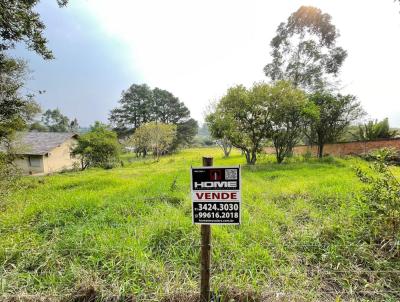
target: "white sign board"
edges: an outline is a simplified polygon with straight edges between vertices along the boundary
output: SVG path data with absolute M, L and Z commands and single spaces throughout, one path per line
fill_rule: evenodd
M 191 168 L 191 180 L 192 202 L 193 222 L 196 224 L 240 224 L 241 214 L 241 181 L 240 167 L 202 167 L 198 168 Z

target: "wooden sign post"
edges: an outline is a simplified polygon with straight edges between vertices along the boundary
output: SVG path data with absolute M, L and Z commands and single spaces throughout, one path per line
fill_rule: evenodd
M 201 272 L 200 295 L 200 302 L 206 302 L 210 301 L 210 275 L 211 253 L 211 225 L 202 224 L 201 227 Z M 203 157 L 202 162 L 203 160 L 203 166 L 213 166 L 213 157 Z
M 200 302 L 209 302 L 211 298 L 210 287 L 211 238 L 211 224 L 220 225 L 240 225 L 241 197 L 240 166 L 222 167 L 213 167 L 213 157 L 203 157 L 203 166 L 197 168 L 191 167 L 191 184 L 193 223 L 201 225 L 201 269 L 200 292 Z

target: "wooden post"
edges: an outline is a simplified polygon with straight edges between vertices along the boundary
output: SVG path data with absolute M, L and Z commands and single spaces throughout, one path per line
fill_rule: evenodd
M 201 225 L 201 271 L 200 294 L 200 302 L 210 302 L 210 275 L 211 253 L 211 225 Z M 202 161 L 204 166 L 213 166 L 213 157 L 203 157 Z

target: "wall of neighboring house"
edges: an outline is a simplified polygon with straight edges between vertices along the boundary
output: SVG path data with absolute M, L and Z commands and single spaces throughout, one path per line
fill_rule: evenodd
M 16 159 L 15 162 L 18 168 L 25 174 L 33 174 L 44 173 L 44 163 L 43 156 L 41 155 L 25 155 Z
M 77 139 L 71 138 L 59 146 L 51 150 L 44 158 L 44 173 L 48 173 L 57 172 L 64 170 L 72 169 L 75 163 L 79 164 L 79 158 L 74 158 L 71 154 L 71 150 L 75 147 L 77 143 Z
M 360 155 L 365 154 L 371 151 L 382 148 L 394 148 L 400 151 L 400 138 L 395 138 L 391 139 L 384 139 L 372 141 L 356 142 L 351 142 L 330 144 L 326 144 L 323 150 L 325 155 L 341 156 L 350 155 Z M 309 146 L 297 146 L 293 149 L 293 153 L 296 155 L 306 154 L 308 152 L 316 156 L 318 148 L 315 145 L 311 147 Z M 271 147 L 265 148 L 265 152 L 271 154 L 275 153 L 275 149 Z

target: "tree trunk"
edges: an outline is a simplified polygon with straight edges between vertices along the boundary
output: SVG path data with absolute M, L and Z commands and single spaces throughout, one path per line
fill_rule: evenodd
M 281 164 L 282 163 L 284 158 L 280 152 L 277 152 L 276 157 L 278 165 L 279 164 Z
M 257 157 L 256 151 L 252 151 L 251 154 L 251 159 L 250 164 L 253 165 L 256 163 Z
M 246 151 L 248 150 L 244 151 L 242 149 L 242 152 L 244 152 L 246 159 L 247 164 L 251 164 L 250 151 Z
M 224 145 L 223 149 L 224 153 L 224 157 L 229 157 L 232 147 L 227 145 Z
M 318 157 L 321 158 L 323 157 L 323 151 L 324 145 L 323 143 L 319 143 L 318 146 Z

